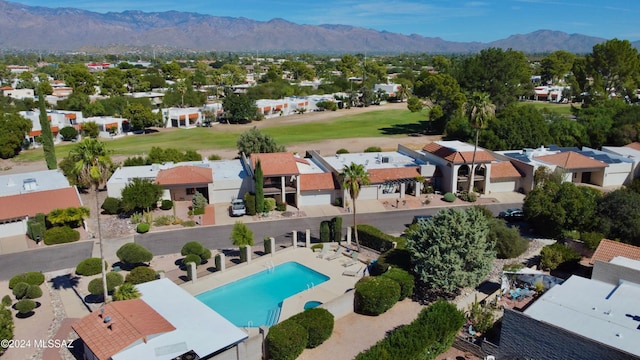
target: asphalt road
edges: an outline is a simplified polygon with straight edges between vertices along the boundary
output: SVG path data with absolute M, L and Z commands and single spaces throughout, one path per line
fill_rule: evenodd
M 94 244 L 94 241 L 83 241 L 69 244 L 50 246 L 30 250 L 22 252 L 0 255 L 0 280 L 6 280 L 17 274 L 33 271 L 49 272 L 69 268 L 75 268 L 78 263 L 86 258 L 91 257 Z

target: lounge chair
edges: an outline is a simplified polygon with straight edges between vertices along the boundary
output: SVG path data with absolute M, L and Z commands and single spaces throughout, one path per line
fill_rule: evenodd
M 319 254 L 316 256 L 319 258 L 323 258 L 327 253 L 330 248 L 330 244 L 328 243 L 324 243 L 321 245 L 323 245 L 321 250 Z
M 342 275 L 346 276 L 350 276 L 354 277 L 359 276 L 363 269 L 363 267 L 361 267 L 357 270 L 347 270 L 343 271 Z
M 358 253 L 356 252 L 351 252 L 351 257 L 347 262 L 343 263 L 344 268 L 345 267 L 348 267 L 356 264 L 359 263 L 358 257 Z
M 325 259 L 330 261 L 333 260 L 340 258 L 343 255 L 341 251 L 338 249 L 333 253 L 328 255 Z

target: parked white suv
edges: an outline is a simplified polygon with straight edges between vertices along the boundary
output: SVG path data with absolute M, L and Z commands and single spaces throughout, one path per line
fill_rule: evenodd
M 230 214 L 232 216 L 242 216 L 246 214 L 246 207 L 243 199 L 235 199 L 231 201 Z

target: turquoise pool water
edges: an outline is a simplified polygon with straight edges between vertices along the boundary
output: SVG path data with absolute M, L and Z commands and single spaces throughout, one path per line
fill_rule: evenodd
M 288 262 L 198 295 L 195 297 L 237 326 L 246 327 L 271 326 L 278 322 L 283 300 L 298 293 L 329 280 L 329 277 L 324 275 L 296 262 Z

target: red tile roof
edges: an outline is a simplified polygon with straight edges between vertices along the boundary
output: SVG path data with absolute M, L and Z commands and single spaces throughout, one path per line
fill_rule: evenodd
M 104 312 L 97 310 L 74 323 L 72 327 L 91 351 L 100 359 L 108 359 L 132 344 L 141 340 L 145 343 L 148 336 L 174 331 L 175 327 L 141 299 L 111 302 L 103 307 Z M 108 315 L 111 319 L 108 323 L 104 321 Z
M 304 174 L 300 175 L 300 191 L 317 190 L 329 190 L 336 189 L 336 183 L 332 173 L 317 173 L 313 174 Z
M 490 178 L 492 179 L 509 178 L 513 178 L 522 177 L 522 175 L 513 165 L 510 161 L 503 161 L 499 162 L 491 163 L 491 171 Z
M 172 168 L 159 171 L 155 181 L 161 185 L 180 185 L 203 184 L 208 184 L 213 182 L 213 177 L 212 170 L 209 168 L 194 166 L 177 166 Z
M 626 147 L 631 148 L 636 150 L 640 150 L 640 142 L 635 142 L 631 143 L 625 146 Z
M 589 264 L 594 264 L 596 260 L 606 262 L 611 261 L 614 257 L 619 256 L 640 261 L 640 247 L 635 246 L 607 239 L 602 239 L 592 257 Z
M 535 157 L 536 160 L 556 165 L 564 169 L 571 170 L 598 168 L 603 168 L 609 166 L 605 163 L 572 151 L 568 151 L 551 155 L 547 155 Z
M 473 157 L 473 151 L 468 151 L 460 152 L 446 147 L 434 142 L 424 145 L 423 150 L 455 164 L 471 164 Z M 496 159 L 489 153 L 483 149 L 477 148 L 475 162 L 478 163 L 488 163 Z
M 288 175 L 298 175 L 299 171 L 296 163 L 296 159 L 292 153 L 279 152 L 281 153 L 256 153 L 251 155 L 252 165 L 254 169 L 259 158 L 263 174 L 266 177 Z
M 419 168 L 417 167 L 397 167 L 399 168 L 394 168 L 372 169 L 368 170 L 370 182 L 373 184 L 377 184 L 392 180 L 411 179 L 415 178 L 420 175 Z
M 83 205 L 75 187 L 68 187 L 61 189 L 31 192 L 15 195 L 0 197 L 0 220 L 20 218 L 27 216 L 33 217 L 38 213 L 48 213 L 55 209 L 62 209 L 70 207 L 79 207 Z

